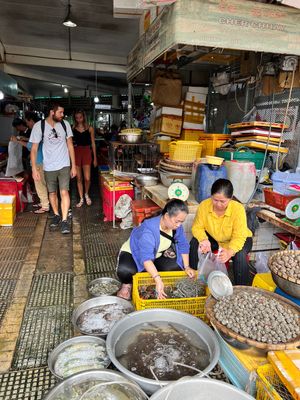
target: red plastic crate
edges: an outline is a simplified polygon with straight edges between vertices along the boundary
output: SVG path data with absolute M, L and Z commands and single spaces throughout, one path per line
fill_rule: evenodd
M 1 179 L 0 180 L 0 195 L 15 195 L 16 199 L 16 212 L 19 212 L 24 210 L 24 204 L 22 201 L 22 194 L 24 190 L 23 185 L 23 181 L 19 182 L 13 179 L 7 179 L 3 178 Z
M 146 200 L 134 200 L 131 205 L 133 214 L 133 223 L 136 227 L 137 226 L 141 224 L 145 218 L 149 218 L 161 210 L 161 208 L 155 204 L 152 200 L 148 199 L 144 199 Z
M 280 210 L 285 211 L 285 209 L 289 202 L 294 199 L 300 196 L 298 195 L 283 195 L 279 193 L 275 192 L 271 189 L 270 188 L 266 188 L 264 189 L 265 203 L 271 206 Z

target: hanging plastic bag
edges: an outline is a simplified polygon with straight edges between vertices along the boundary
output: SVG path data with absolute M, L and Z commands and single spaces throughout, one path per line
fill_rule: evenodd
M 8 147 L 8 158 L 6 171 L 5 176 L 7 177 L 11 177 L 16 175 L 24 171 L 22 160 L 22 146 L 18 143 L 10 141 Z
M 258 274 L 259 273 L 265 273 L 270 272 L 269 268 L 268 267 L 268 254 L 265 252 L 258 252 L 257 254 L 256 252 L 255 264 L 255 268 Z
M 293 250 L 300 250 L 300 249 L 295 242 L 296 241 L 292 241 L 290 244 L 290 249 Z
M 198 253 L 199 260 L 198 265 L 198 278 L 202 283 L 206 285 L 209 274 L 214 271 L 220 271 L 228 275 L 227 269 L 224 263 L 220 262 L 218 259 L 218 254 L 216 255 L 210 252 L 206 254 L 203 254 L 199 252 Z

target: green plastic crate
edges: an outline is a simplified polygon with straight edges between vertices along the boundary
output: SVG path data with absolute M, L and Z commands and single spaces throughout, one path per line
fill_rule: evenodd
M 216 156 L 224 158 L 225 160 L 229 160 L 244 161 L 254 162 L 255 166 L 257 170 L 261 170 L 264 158 L 264 152 L 260 152 L 253 150 L 250 149 L 246 147 L 241 147 L 238 149 L 223 149 L 221 148 L 216 150 Z

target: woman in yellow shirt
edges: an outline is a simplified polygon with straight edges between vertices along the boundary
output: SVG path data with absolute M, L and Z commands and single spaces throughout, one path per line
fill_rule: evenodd
M 190 264 L 192 268 L 196 268 L 198 263 L 198 250 L 203 253 L 220 249 L 219 260 L 224 263 L 233 258 L 233 265 L 234 279 L 236 285 L 247 285 L 249 282 L 249 267 L 247 259 L 247 255 L 250 251 L 252 247 L 252 232 L 248 229 L 246 215 L 243 205 L 233 199 L 233 187 L 231 182 L 226 179 L 219 179 L 212 185 L 211 192 L 211 197 L 201 202 L 198 208 L 197 213 L 192 228 L 193 237 L 190 244 Z

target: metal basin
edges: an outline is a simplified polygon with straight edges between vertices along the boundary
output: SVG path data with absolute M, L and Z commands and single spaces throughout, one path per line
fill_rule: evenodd
M 297 298 L 300 299 L 300 285 L 277 275 L 277 274 L 272 271 L 271 271 L 273 279 L 277 286 L 281 289 L 286 293 L 289 294 L 289 295 Z
M 232 385 L 219 381 L 210 379 L 194 377 L 190 378 L 186 377 L 159 390 L 149 398 L 152 400 L 180 400 L 184 399 L 193 400 L 205 400 L 209 399 L 218 400 L 253 400 L 253 397 Z
M 105 349 L 105 341 L 100 338 L 92 336 L 79 336 L 67 340 L 58 345 L 50 354 L 48 358 L 48 366 L 51 372 L 55 376 L 60 379 L 64 379 L 64 377 L 60 375 L 56 372 L 55 366 L 57 359 L 60 354 L 73 346 L 84 343 L 85 344 L 92 344 L 90 345 L 97 344 L 103 346 Z M 107 368 L 110 364 L 110 360 L 106 353 L 105 361 L 103 363 L 103 369 Z M 83 367 L 81 372 L 88 369 L 91 369 L 90 367 L 85 368 Z M 96 369 L 96 368 L 92 368 L 92 369 Z
M 126 337 L 126 332 L 131 329 L 141 327 L 146 323 L 154 323 L 163 322 L 174 323 L 188 329 L 200 339 L 205 345 L 209 353 L 210 359 L 209 365 L 203 370 L 204 374 L 210 372 L 218 362 L 220 351 L 218 342 L 214 333 L 204 322 L 190 314 L 170 309 L 150 309 L 131 313 L 115 324 L 109 333 L 106 341 L 108 354 L 111 360 L 118 370 L 120 370 L 125 376 L 139 384 L 145 392 L 152 394 L 160 388 L 172 382 L 168 381 L 158 381 L 140 376 L 130 371 L 123 366 L 115 356 L 117 344 L 121 337 Z
M 105 296 L 111 296 L 116 294 L 121 286 L 121 282 L 113 278 L 107 277 L 100 277 L 102 278 L 97 278 L 91 281 L 87 286 L 88 291 L 90 295 L 94 297 Z M 110 293 L 105 293 L 101 294 L 99 291 L 99 294 L 95 294 L 92 290 L 93 286 L 97 284 L 113 284 L 119 287 L 115 290 L 110 291 Z
M 147 175 L 137 175 L 136 178 L 137 181 L 140 185 L 145 187 L 154 186 L 158 184 L 158 178 L 153 176 Z
M 91 388 L 98 384 L 106 382 L 114 382 L 126 385 L 136 393 L 136 397 L 128 397 L 132 400 L 146 400 L 147 398 L 140 388 L 133 382 L 128 380 L 125 376 L 115 371 L 101 370 L 88 371 L 77 374 L 63 381 L 53 388 L 46 396 L 43 400 L 79 400 L 84 399 L 84 394 Z M 110 397 L 111 399 L 115 399 L 115 397 Z M 106 386 L 107 389 L 110 386 Z
M 85 331 L 79 326 L 77 322 L 80 315 L 86 311 L 96 307 L 101 306 L 115 304 L 123 307 L 132 311 L 134 311 L 133 305 L 128 301 L 118 297 L 114 296 L 102 296 L 100 297 L 96 297 L 91 299 L 84 302 L 73 312 L 72 319 L 73 326 L 77 329 L 83 334 L 95 336 L 106 337 L 108 333 L 102 333 L 96 334 Z

